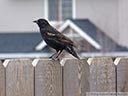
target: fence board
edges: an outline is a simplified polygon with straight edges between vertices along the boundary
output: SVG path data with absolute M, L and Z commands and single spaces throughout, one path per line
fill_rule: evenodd
M 89 80 L 88 82 L 89 76 L 89 66 L 86 61 L 88 60 L 84 59 L 79 60 L 73 59 L 69 59 L 71 60 L 67 60 L 64 66 L 63 77 L 64 81 L 63 82 L 64 87 L 63 85 L 64 89 L 64 96 L 86 96 L 86 92 L 90 91 L 89 90 Z
M 31 63 L 32 63 L 31 60 L 23 59 L 20 60 L 19 58 L 18 60 L 16 59 L 14 60 L 8 60 L 7 64 L 8 62 L 8 64 L 6 68 L 6 96 L 34 96 L 34 90 L 33 90 L 34 88 L 33 83 L 34 85 L 33 78 L 33 69 L 34 69 Z
M 120 92 L 128 92 L 128 57 L 126 58 L 117 58 L 115 61 L 115 62 L 117 65 L 117 91 Z M 127 93 L 127 95 L 128 95 L 128 94 Z
M 98 57 L 94 58 L 90 58 L 89 57 L 88 62 L 90 65 L 90 92 L 115 92 L 115 66 L 111 58 L 107 57 Z
M 35 96 L 62 96 L 62 68 L 58 61 L 53 60 L 49 60 L 37 59 L 38 61 L 36 62 L 37 64 L 35 68 Z
M 1 60 L 0 63 L 0 96 L 5 96 L 5 74 L 4 65 L 3 67 Z
M 91 96 L 91 93 L 87 94 L 85 93 L 88 92 L 92 92 L 92 95 L 96 95 L 98 94 L 94 92 L 98 92 L 99 95 L 104 94 L 104 92 L 128 92 L 128 57 L 125 57 L 117 58 L 114 63 L 111 58 L 112 57 L 94 57 L 96 58 L 83 59 L 79 60 L 75 59 L 69 59 L 65 62 L 63 68 L 60 64 L 59 61 L 47 59 L 36 59 L 35 58 L 33 62 L 31 60 L 27 59 L 13 59 L 5 60 L 4 65 L 4 67 L 1 61 L 0 62 L 0 96 Z M 122 93 L 122 94 L 126 95 L 128 93 Z M 106 93 L 107 96 L 110 93 Z

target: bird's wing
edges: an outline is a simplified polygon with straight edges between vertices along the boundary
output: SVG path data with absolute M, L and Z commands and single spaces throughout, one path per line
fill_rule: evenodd
M 48 37 L 48 39 L 49 39 L 63 45 L 68 45 L 76 47 L 76 44 L 71 40 L 67 37 L 61 33 L 59 31 L 58 33 L 56 29 L 56 33 L 54 30 L 54 32 L 50 32 L 48 30 L 46 33 Z
M 56 36 L 60 42 L 62 42 L 64 44 L 70 45 L 76 47 L 76 44 L 70 39 L 64 35 L 60 33 L 59 32 Z

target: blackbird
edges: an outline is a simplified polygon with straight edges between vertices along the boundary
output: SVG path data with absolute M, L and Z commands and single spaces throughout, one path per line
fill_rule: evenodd
M 58 31 L 53 27 L 51 26 L 47 20 L 41 18 L 32 22 L 36 23 L 39 27 L 40 31 L 42 37 L 46 43 L 48 45 L 54 49 L 56 50 L 56 54 L 55 52 L 50 58 L 54 59 L 58 59 L 59 56 L 63 50 L 65 50 L 69 53 L 71 54 L 78 59 L 79 59 L 79 57 L 75 51 L 73 47 L 76 47 L 76 44 L 71 40 L 67 37 Z

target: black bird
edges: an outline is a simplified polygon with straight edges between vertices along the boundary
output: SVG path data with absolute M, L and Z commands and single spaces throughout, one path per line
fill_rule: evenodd
M 57 59 L 59 55 L 60 55 L 63 50 L 65 50 L 69 53 L 71 54 L 78 59 L 79 59 L 79 58 L 73 47 L 76 47 L 75 43 L 67 37 L 58 31 L 49 24 L 47 20 L 40 18 L 42 19 L 40 19 L 33 21 L 35 23 L 39 26 L 40 32 L 42 36 L 42 37 L 44 40 L 48 45 L 56 50 L 56 54 L 55 52 L 50 58 L 55 59 L 55 58 Z

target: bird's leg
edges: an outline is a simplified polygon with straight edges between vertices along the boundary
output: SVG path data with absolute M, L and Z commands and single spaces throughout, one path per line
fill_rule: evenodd
M 58 52 L 57 50 L 53 55 L 48 58 L 53 58 L 53 56 L 55 56 Z
M 58 58 L 60 54 L 61 54 L 63 50 L 59 50 L 59 52 L 57 52 L 57 54 L 55 58 Z

